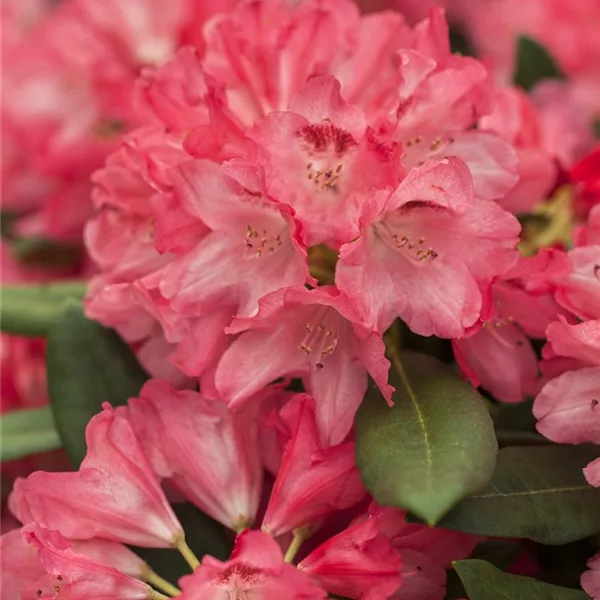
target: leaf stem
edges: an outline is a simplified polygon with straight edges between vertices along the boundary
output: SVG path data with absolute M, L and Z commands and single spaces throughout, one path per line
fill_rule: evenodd
M 152 600 L 168 600 L 169 597 L 163 594 L 152 589 L 150 589 L 149 594 L 149 599 Z
M 297 553 L 305 540 L 307 536 L 306 528 L 303 527 L 293 530 L 293 537 L 291 542 L 285 554 L 284 558 L 284 562 L 291 563 L 294 559 Z
M 148 567 L 145 577 L 146 582 L 165 593 L 171 596 L 177 596 L 182 592 L 175 586 Z
M 191 568 L 193 571 L 199 566 L 200 562 L 186 542 L 183 532 L 177 539 L 174 546 L 181 554 Z

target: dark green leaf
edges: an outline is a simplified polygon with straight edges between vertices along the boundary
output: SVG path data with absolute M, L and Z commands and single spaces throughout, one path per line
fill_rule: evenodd
M 190 504 L 173 504 L 173 508 L 185 531 L 186 541 L 196 556 L 200 559 L 207 554 L 224 561 L 229 557 L 233 546 L 233 539 L 224 527 L 201 512 L 194 506 Z M 190 574 L 190 567 L 176 550 L 168 549 L 134 548 L 135 552 L 147 562 L 153 570 L 168 581 L 176 585 L 179 578 L 184 575 Z
M 600 531 L 600 488 L 593 488 L 587 484 L 582 472 L 583 467 L 600 455 L 600 448 L 584 446 L 542 446 L 538 447 L 512 447 L 499 450 L 496 470 L 488 486 L 477 494 L 463 501 L 442 520 L 440 526 L 476 534 L 499 537 L 526 538 L 544 544 L 562 544 L 581 539 Z
M 46 356 L 50 399 L 57 428 L 66 449 L 76 466 L 80 463 L 86 452 L 85 429 L 90 419 L 101 410 L 101 403 L 106 402 L 116 405 L 124 404 L 131 397 L 136 396 L 148 377 L 129 348 L 115 332 L 85 318 L 81 306 L 73 302 L 65 305 L 49 329 Z
M 80 250 L 79 246 L 70 244 L 59 244 L 51 240 L 43 238 L 13 238 L 10 242 L 10 246 L 12 251 L 18 260 L 30 265 L 39 265 L 51 268 L 64 267 L 77 264 L 80 258 Z
M 371 386 L 356 418 L 356 448 L 357 464 L 366 487 L 380 504 L 390 505 L 409 510 L 429 523 L 434 524 L 463 498 L 485 486 L 493 472 L 497 450 L 492 421 L 482 399 L 477 392 L 448 366 L 427 355 L 404 352 L 401 357 L 403 367 L 395 358 L 390 381 L 396 389 L 394 396 L 395 407 L 389 407 L 375 386 Z
M 517 51 L 514 78 L 514 84 L 528 91 L 536 84 L 542 80 L 547 78 L 564 79 L 563 75 L 552 58 L 544 47 L 535 40 L 525 36 L 519 36 L 517 44 Z
M 522 402 L 514 404 L 494 403 L 491 413 L 497 430 L 520 432 L 535 432 L 536 419 L 533 415 L 532 407 L 533 405 L 533 399 L 529 398 Z
M 27 336 L 46 336 L 49 327 L 56 318 L 67 300 L 82 299 L 85 293 L 85 283 L 80 281 L 67 281 L 48 284 L 9 286 L 1 287 L 1 305 L 0 324 L 2 331 Z
M 594 136 L 599 139 L 600 139 L 600 119 L 596 119 L 593 124 L 593 126 Z
M 483 560 L 473 559 L 458 561 L 453 565 L 464 585 L 470 600 L 589 600 L 586 594 L 582 591 L 556 586 L 527 577 L 505 573 Z
M 1 458 L 3 462 L 22 458 L 31 454 L 52 450 L 59 448 L 62 444 L 55 427 L 52 412 L 49 406 L 45 407 L 7 412 L 0 417 L 1 434 L 0 438 Z

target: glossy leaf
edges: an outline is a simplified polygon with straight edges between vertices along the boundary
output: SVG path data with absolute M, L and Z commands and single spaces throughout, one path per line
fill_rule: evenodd
M 582 446 L 540 446 L 536 447 L 511 447 L 500 450 L 496 470 L 489 484 L 485 489 L 463 501 L 442 520 L 440 526 L 476 534 L 499 537 L 526 538 L 544 544 L 563 544 L 581 539 L 600 531 L 600 488 L 593 488 L 586 482 L 582 472 L 583 467 L 600 455 L 600 447 Z
M 563 75 L 553 59 L 549 54 L 546 49 L 535 40 L 525 36 L 519 36 L 517 44 L 517 49 L 514 79 L 514 84 L 521 87 L 527 91 L 534 87 L 537 83 L 544 79 L 552 78 L 557 79 L 564 79 Z
M 1 431 L 0 442 L 0 455 L 2 462 L 23 458 L 32 454 L 56 449 L 61 447 L 62 443 L 56 429 L 51 409 L 48 405 L 44 407 L 12 411 L 3 414 L 0 418 L 0 427 Z
M 103 402 L 108 402 L 114 406 L 126 403 L 129 398 L 137 395 L 148 376 L 140 366 L 130 349 L 115 332 L 85 318 L 81 305 L 69 302 L 61 311 L 49 330 L 46 354 L 49 394 L 57 429 L 67 451 L 76 465 L 80 463 L 86 452 L 85 429 L 90 419 L 100 411 Z
M 367 488 L 380 504 L 393 506 L 410 511 L 430 524 L 434 524 L 463 498 L 484 487 L 493 473 L 497 451 L 492 420 L 481 396 L 449 367 L 430 356 L 412 353 L 403 353 L 400 360 L 393 360 L 391 382 L 396 389 L 393 398 L 395 405 L 390 409 L 376 387 L 371 386 L 356 418 L 356 450 L 357 464 Z
M 470 600 L 589 600 L 586 594 L 582 591 L 553 585 L 527 577 L 505 573 L 492 565 L 482 560 L 473 559 L 469 560 L 456 561 L 453 565 L 463 584 Z
M 28 336 L 45 337 L 49 328 L 59 314 L 66 301 L 76 299 L 82 299 L 85 293 L 85 282 L 77 281 L 65 281 L 51 284 L 5 286 L 1 287 L 1 302 L 0 325 L 2 331 L 15 334 Z

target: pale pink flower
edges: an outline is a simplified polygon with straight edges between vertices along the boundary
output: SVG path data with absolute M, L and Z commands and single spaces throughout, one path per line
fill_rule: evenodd
M 185 210 L 210 228 L 210 233 L 194 248 L 183 257 L 171 263 L 165 270 L 160 285 L 161 294 L 171 301 L 171 306 L 180 312 L 201 316 L 223 305 L 239 305 L 238 314 L 245 317 L 256 311 L 258 298 L 283 287 L 303 284 L 307 280 L 306 255 L 298 226 L 291 215 L 289 208 L 273 201 L 265 192 L 263 171 L 251 164 L 238 160 L 229 161 L 219 166 L 211 162 L 189 160 L 170 172 L 175 192 Z
M 573 265 L 573 271 L 559 282 L 555 297 L 559 304 L 583 320 L 600 318 L 600 278 L 600 245 L 575 247 L 568 253 Z
M 554 293 L 560 280 L 571 271 L 571 263 L 566 253 L 556 250 L 543 250 L 533 257 L 520 257 L 517 264 L 492 284 L 491 290 L 493 306 L 492 311 L 480 328 L 476 328 L 465 338 L 453 341 L 454 355 L 461 369 L 475 387 L 480 385 L 491 393 L 496 399 L 506 402 L 519 402 L 529 395 L 534 395 L 540 390 L 537 357 L 528 338 L 544 338 L 547 326 L 561 314 L 569 314 L 554 301 Z
M 515 219 L 492 202 L 474 200 L 470 172 L 463 162 L 454 157 L 429 162 L 412 170 L 393 193 L 380 191 L 364 201 L 362 221 L 362 237 L 342 248 L 336 274 L 336 282 L 340 289 L 358 300 L 365 310 L 365 315 L 384 331 L 398 315 L 418 334 L 455 338 L 463 336 L 479 317 L 482 309 L 482 296 L 478 283 L 488 281 L 512 267 L 518 257 L 516 246 L 519 226 Z
M 588 561 L 587 566 L 588 566 L 588 570 L 584 572 L 581 578 L 581 584 L 586 593 L 594 600 L 600 599 L 600 553 L 598 553 Z
M 288 111 L 272 113 L 259 122 L 247 135 L 257 143 L 257 161 L 265 167 L 267 191 L 275 198 L 292 206 L 306 228 L 309 244 L 329 243 L 333 248 L 358 236 L 358 216 L 360 193 L 395 185 L 399 146 L 378 139 L 373 131 L 367 128 L 367 122 L 361 109 L 346 102 L 340 94 L 340 83 L 332 77 L 314 77 L 305 84 L 291 100 Z
M 517 149 L 519 182 L 506 197 L 499 199 L 499 203 L 508 210 L 516 214 L 530 212 L 535 205 L 544 199 L 554 184 L 558 174 L 554 156 L 543 145 L 540 117 L 534 104 L 523 91 L 515 87 L 508 87 L 498 90 L 495 98 L 496 102 L 493 112 L 479 120 L 481 127 L 496 133 L 514 145 Z
M 277 536 L 303 526 L 315 525 L 335 511 L 349 508 L 365 497 L 366 493 L 354 460 L 354 442 L 346 442 L 329 448 L 321 445 L 315 417 L 315 403 L 313 398 L 307 395 L 298 395 L 287 403 L 282 410 L 282 418 L 293 422 L 293 431 L 285 447 L 279 469 L 262 523 L 262 529 L 272 535 Z
M 128 414 L 155 472 L 162 478 L 167 478 L 189 500 L 210 516 L 232 529 L 239 530 L 252 524 L 259 504 L 262 486 L 263 470 L 258 447 L 258 422 L 252 408 L 233 412 L 220 400 L 208 400 L 195 391 L 176 391 L 168 381 L 151 380 L 142 388 L 139 398 L 130 399 Z
M 222 562 L 208 555 L 204 557 L 201 564 L 192 575 L 182 578 L 180 582 L 182 590 L 180 600 L 228 600 L 233 597 L 251 597 L 257 600 L 279 600 L 283 598 L 294 600 L 320 600 L 326 598 L 326 591 L 321 588 L 307 575 L 292 565 L 283 562 L 283 555 L 279 546 L 269 535 L 256 531 L 245 531 L 237 537 L 233 551 L 229 560 Z
M 182 535 L 182 528 L 167 501 L 129 422 L 124 416 L 105 405 L 104 411 L 93 418 L 86 429 L 87 453 L 78 471 L 73 473 L 49 473 L 38 471 L 28 477 L 17 481 L 9 501 L 11 511 L 24 523 L 35 522 L 43 527 L 59 531 L 68 538 L 87 539 L 98 536 L 111 540 L 142 546 L 169 547 Z
M 380 335 L 358 317 L 351 301 L 331 285 L 311 290 L 301 287 L 284 288 L 268 295 L 259 300 L 259 310 L 255 316 L 247 318 L 238 317 L 228 329 L 230 333 L 242 333 L 223 355 L 216 373 L 216 387 L 233 408 L 239 407 L 268 384 L 282 376 L 300 376 L 316 401 L 316 418 L 322 442 L 328 445 L 340 443 L 349 432 L 356 412 L 366 391 L 368 373 L 372 376 L 388 400 L 392 389 L 387 382 L 388 362 L 384 355 L 384 345 Z
M 562 316 L 558 321 L 548 327 L 547 336 L 554 352 L 560 356 L 564 356 L 577 361 L 578 370 L 569 370 L 548 382 L 536 398 L 533 408 L 533 414 L 538 419 L 537 428 L 543 435 L 559 443 L 600 443 L 600 320 L 586 322 L 570 326 Z

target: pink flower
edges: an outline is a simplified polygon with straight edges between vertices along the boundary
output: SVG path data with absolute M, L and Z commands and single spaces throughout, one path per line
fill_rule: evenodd
M 552 187 L 557 176 L 557 169 L 554 156 L 544 147 L 540 120 L 535 105 L 523 91 L 512 86 L 498 90 L 494 111 L 480 120 L 481 127 L 494 132 L 510 142 L 517 148 L 519 181 L 510 193 L 498 201 L 505 209 L 516 214 L 529 212 L 539 202 L 544 199 Z
M 588 561 L 587 566 L 588 566 L 588 570 L 584 572 L 581 578 L 581 584 L 586 593 L 594 600 L 598 600 L 600 597 L 600 553 L 598 553 Z
M 495 320 L 486 323 L 474 335 L 452 342 L 455 358 L 461 369 L 475 387 L 481 386 L 492 394 L 497 399 L 504 402 L 521 402 L 529 395 L 535 394 L 538 388 L 538 368 L 536 355 L 528 339 L 519 327 L 509 322 Z
M 76 600 L 102 600 L 108 597 L 118 600 L 146 600 L 150 592 L 149 586 L 139 580 L 124 574 L 113 567 L 93 559 L 74 550 L 66 539 L 58 531 L 50 531 L 36 525 L 32 524 L 24 528 L 23 535 L 26 543 L 31 545 L 37 553 L 37 557 L 47 575 L 35 580 L 23 581 L 24 586 L 21 597 L 25 600 L 34 600 L 35 598 L 50 599 L 64 596 Z
M 557 354 L 577 360 L 581 367 L 577 370 L 569 370 L 548 382 L 537 397 L 533 407 L 534 416 L 538 419 L 537 428 L 543 435 L 559 443 L 600 443 L 600 319 L 570 326 L 563 317 L 548 327 L 548 339 Z
M 24 523 L 34 521 L 42 527 L 59 531 L 68 538 L 87 539 L 98 536 L 111 540 L 142 546 L 169 547 L 183 535 L 181 527 L 165 497 L 128 420 L 105 404 L 104 411 L 93 418 L 86 429 L 87 453 L 77 473 L 57 473 L 35 472 L 26 479 L 17 481 L 9 501 L 12 512 Z
M 377 600 L 390 597 L 399 589 L 402 582 L 401 570 L 402 560 L 386 535 L 380 528 L 379 518 L 377 514 L 369 514 L 366 519 L 351 525 L 343 531 L 325 542 L 299 563 L 298 568 L 315 578 L 328 592 L 353 599 L 368 600 Z
M 292 434 L 283 453 L 281 466 L 277 475 L 262 524 L 262 529 L 272 535 L 276 536 L 307 525 L 315 525 L 335 511 L 345 509 L 359 502 L 366 494 L 356 467 L 354 457 L 354 442 L 348 442 L 327 448 L 320 443 L 315 417 L 315 406 L 314 399 L 307 395 L 297 395 L 282 409 L 283 419 L 287 418 L 294 423 Z
M 333 248 L 358 236 L 358 213 L 360 193 L 393 185 L 396 181 L 396 164 L 398 159 L 396 145 L 378 140 L 373 131 L 369 129 L 362 110 L 344 101 L 340 93 L 340 83 L 332 77 L 313 77 L 301 88 L 291 101 L 288 111 L 271 113 L 248 133 L 257 144 L 258 162 L 265 167 L 267 191 L 275 198 L 292 206 L 307 230 L 309 244 L 329 243 Z
M 516 265 L 492 284 L 493 313 L 485 321 L 480 329 L 475 329 L 472 334 L 453 342 L 455 357 L 462 371 L 476 387 L 480 385 L 491 393 L 496 399 L 506 402 L 519 402 L 529 395 L 535 395 L 539 389 L 537 357 L 527 336 L 535 338 L 543 338 L 547 327 L 560 313 L 567 313 L 554 300 L 554 293 L 560 280 L 571 271 L 570 260 L 564 252 L 553 250 L 543 250 L 533 257 L 521 257 Z
M 595 487 L 600 487 L 600 459 L 596 459 L 586 466 L 583 470 L 584 475 L 589 484 Z
M 307 280 L 306 257 L 296 225 L 285 206 L 273 202 L 265 193 L 262 169 L 239 160 L 233 160 L 218 166 L 208 161 L 186 161 L 170 173 L 183 208 L 206 225 L 212 230 L 195 248 L 166 268 L 160 287 L 163 296 L 171 301 L 171 306 L 182 312 L 201 315 L 222 305 L 239 305 L 239 314 L 245 317 L 255 311 L 258 298 L 283 287 L 302 284 Z
M 568 253 L 573 265 L 573 271 L 560 282 L 556 294 L 556 300 L 564 307 L 583 320 L 600 318 L 600 304 L 598 300 L 600 296 L 600 245 L 576 247 Z
M 488 281 L 510 268 L 517 260 L 516 245 L 519 226 L 513 217 L 490 201 L 474 201 L 471 177 L 466 165 L 454 157 L 430 162 L 412 170 L 393 193 L 379 192 L 365 202 L 362 220 L 362 237 L 342 248 L 335 281 L 341 290 L 360 301 L 369 320 L 374 321 L 380 330 L 385 330 L 398 315 L 419 335 L 438 335 L 442 337 L 462 337 L 481 315 L 482 297 L 478 282 Z
M 352 426 L 353 419 L 366 391 L 368 372 L 374 379 L 388 400 L 392 389 L 387 383 L 388 362 L 384 355 L 384 346 L 380 335 L 357 316 L 350 300 L 335 288 L 326 286 L 311 291 L 301 287 L 286 288 L 269 294 L 260 300 L 257 315 L 247 318 L 236 318 L 228 329 L 230 333 L 244 332 L 225 352 L 216 372 L 216 387 L 233 408 L 237 408 L 272 381 L 282 376 L 301 376 L 316 401 L 316 419 L 322 442 L 326 445 L 337 444 L 343 441 Z
M 170 383 L 165 381 L 151 380 L 141 390 L 140 397 L 129 401 L 128 414 L 155 472 L 169 481 L 204 512 L 232 529 L 239 530 L 252 525 L 258 507 L 262 486 L 263 470 L 258 447 L 258 426 L 255 415 L 247 409 L 232 413 L 221 400 L 209 401 L 195 391 L 176 391 Z
M 237 537 L 230 560 L 223 562 L 206 555 L 193 575 L 181 579 L 181 600 L 228 600 L 233 597 L 251 597 L 257 600 L 279 600 L 283 598 L 294 600 L 319 600 L 326 597 L 325 591 L 312 582 L 311 578 L 294 567 L 283 562 L 283 556 L 278 545 L 269 535 L 255 531 L 245 531 Z

